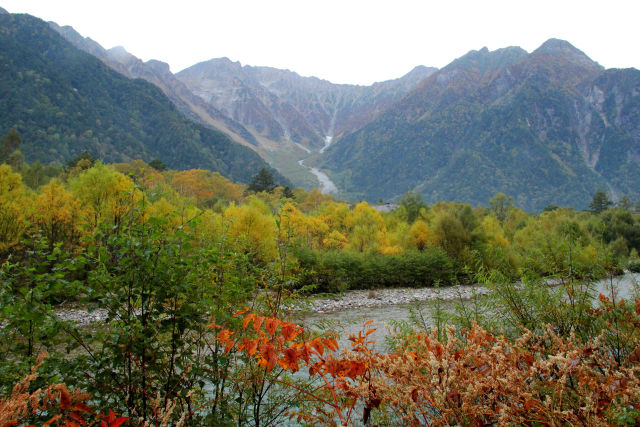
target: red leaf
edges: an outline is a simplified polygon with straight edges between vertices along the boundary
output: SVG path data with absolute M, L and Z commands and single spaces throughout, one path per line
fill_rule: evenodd
M 83 417 L 77 412 L 72 412 L 68 415 L 72 418 L 78 422 L 82 425 L 86 425 L 86 423 Z
M 81 402 L 77 402 L 73 407 L 72 410 L 80 412 L 93 413 L 93 412 L 85 403 Z
M 130 417 L 119 417 L 108 427 L 119 427 L 124 423 L 130 419 Z

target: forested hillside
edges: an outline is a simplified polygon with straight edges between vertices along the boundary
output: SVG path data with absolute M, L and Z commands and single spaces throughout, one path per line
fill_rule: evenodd
M 75 48 L 41 20 L 27 15 L 0 15 L 0 131 L 3 135 L 11 128 L 16 128 L 23 138 L 22 151 L 27 160 L 56 161 L 63 163 L 85 151 L 107 161 L 126 161 L 139 158 L 149 161 L 155 157 L 174 168 L 205 167 L 246 183 L 266 163 L 252 151 L 235 143 L 227 136 L 186 119 L 163 93 L 153 85 L 141 80 L 131 80 L 112 70 L 96 58 Z
M 411 189 L 420 192 L 428 201 L 453 200 L 471 203 L 486 203 L 497 191 L 512 195 L 522 208 L 539 211 L 549 204 L 563 204 L 583 209 L 597 188 L 605 188 L 615 197 L 639 195 L 636 184 L 640 178 L 640 70 L 606 70 L 564 40 L 550 40 L 530 54 L 519 48 L 472 51 L 431 76 L 405 98 L 362 129 L 344 137 L 330 149 L 321 164 L 330 170 L 337 185 L 353 197 L 364 197 L 370 200 L 392 199 Z

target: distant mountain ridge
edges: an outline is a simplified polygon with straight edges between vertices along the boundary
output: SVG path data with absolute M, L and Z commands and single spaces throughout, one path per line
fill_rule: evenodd
M 226 58 L 220 58 L 199 63 L 176 74 L 177 78 L 183 82 L 196 94 L 245 125 L 272 139 L 290 139 L 313 149 L 322 147 L 327 136 L 337 137 L 346 132 L 355 130 L 374 118 L 382 111 L 401 98 L 422 80 L 434 72 L 434 68 L 418 67 L 403 77 L 369 86 L 339 85 L 313 77 L 303 77 L 294 72 L 267 67 L 243 66 Z
M 158 158 L 174 169 L 197 168 L 211 169 L 239 182 L 248 182 L 257 171 L 268 166 L 255 152 L 234 142 L 224 133 L 207 128 L 187 119 L 157 87 L 139 79 L 132 80 L 114 71 L 98 59 L 76 48 L 41 20 L 28 15 L 0 14 L 0 134 L 4 134 L 14 126 L 23 137 L 22 150 L 27 160 L 54 161 L 64 162 L 86 150 L 108 162 L 125 161 L 140 158 L 148 161 Z M 284 178 L 274 171 L 277 181 L 287 182 Z
M 320 166 L 330 170 L 337 184 L 353 196 L 373 200 L 394 198 L 409 190 L 420 191 L 427 201 L 450 200 L 486 204 L 495 193 L 502 192 L 514 196 L 518 205 L 529 210 L 540 210 L 550 203 L 585 208 L 596 189 L 605 187 L 612 196 L 640 196 L 640 96 L 640 70 L 606 70 L 566 41 L 551 39 L 530 54 L 519 48 L 472 51 L 432 75 L 406 96 L 360 130 L 346 136 L 328 150 Z
M 550 203 L 585 208 L 596 189 L 604 188 L 614 200 L 624 194 L 640 198 L 640 102 L 640 70 L 606 70 L 565 40 L 550 39 L 530 54 L 519 47 L 471 51 L 440 70 L 419 66 L 401 78 L 368 86 L 342 85 L 280 69 L 248 66 L 222 58 L 202 62 L 173 75 L 166 63 L 153 60 L 144 62 L 119 47 L 107 50 L 70 28 L 49 24 L 77 47 L 95 56 L 123 76 L 143 79 L 159 87 L 184 115 L 231 136 L 236 141 L 250 147 L 273 164 L 308 187 L 316 181 L 307 166 L 325 170 L 341 190 L 343 198 L 393 201 L 409 189 L 419 191 L 427 201 L 452 200 L 484 205 L 498 191 L 514 196 L 517 204 L 528 210 L 540 210 Z M 18 96 L 14 89 L 25 82 L 8 79 L 6 97 Z M 133 149 L 121 143 L 113 153 L 127 159 Z M 42 157 L 60 157 L 60 146 L 52 145 Z M 93 140 L 88 122 L 82 134 L 83 141 Z M 205 161 L 206 156 L 189 154 L 191 161 Z M 6 110 L 13 112 L 12 99 L 4 99 Z M 40 95 L 34 86 L 20 94 Z M 32 135 L 40 141 L 51 129 Z M 131 133 L 145 135 L 146 131 L 138 129 Z M 39 99 L 47 107 L 51 99 Z M 131 132 L 121 137 L 128 142 Z
M 144 62 L 128 52 L 121 45 L 107 50 L 90 38 L 81 35 L 70 26 L 60 26 L 53 22 L 49 22 L 50 26 L 78 48 L 98 58 L 116 71 L 130 78 L 141 78 L 159 87 L 186 116 L 205 125 L 229 134 L 233 139 L 242 144 L 256 147 L 258 143 L 250 132 L 239 123 L 234 121 L 195 95 L 171 73 L 169 65 L 163 62 L 155 60 Z
M 436 69 L 419 66 L 403 77 L 369 86 L 339 85 L 313 77 L 302 77 L 294 72 L 267 67 L 242 66 L 225 58 L 214 59 L 197 64 L 175 75 L 171 73 L 168 64 L 154 60 L 144 62 L 121 47 L 105 49 L 90 38 L 82 36 L 69 26 L 61 27 L 51 21 L 50 26 L 78 48 L 97 57 L 114 70 L 130 78 L 141 78 L 159 87 L 187 117 L 226 133 L 236 141 L 257 151 L 263 158 L 280 167 L 301 185 L 309 186 L 315 179 L 306 168 L 297 163 L 301 157 L 312 151 L 322 151 L 330 141 L 338 138 L 343 134 L 360 128 L 402 97 Z M 300 178 L 301 173 L 307 178 Z

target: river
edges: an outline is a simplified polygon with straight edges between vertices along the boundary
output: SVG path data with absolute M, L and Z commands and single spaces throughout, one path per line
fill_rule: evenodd
M 384 352 L 386 348 L 385 340 L 393 330 L 393 322 L 404 321 L 410 322 L 410 307 L 417 307 L 424 315 L 425 326 L 430 327 L 434 324 L 430 309 L 432 302 L 419 302 L 421 303 L 387 305 L 376 307 L 362 307 L 343 310 L 338 310 L 326 313 L 312 313 L 305 316 L 303 322 L 308 327 L 330 330 L 335 330 L 340 335 L 340 344 L 342 348 L 349 348 L 348 335 L 357 333 L 362 330 L 364 323 L 368 320 L 374 320 L 370 327 L 377 329 L 369 337 L 376 341 L 374 349 L 379 352 Z M 613 279 L 613 288 L 616 301 L 620 299 L 633 299 L 637 294 L 637 286 L 640 281 L 640 273 L 628 273 Z M 611 299 L 611 284 L 608 279 L 596 282 L 594 292 L 596 299 L 599 294 L 603 294 Z M 442 301 L 445 310 L 453 308 L 453 301 Z
M 301 166 L 309 168 L 310 172 L 318 178 L 320 192 L 324 194 L 328 194 L 332 193 L 336 194 L 338 193 L 338 189 L 334 182 L 330 179 L 328 175 L 317 168 L 304 165 L 304 159 L 300 159 L 297 163 Z M 331 145 L 333 138 L 332 136 L 326 136 L 324 145 L 319 151 L 321 154 Z M 311 153 L 311 151 L 305 147 L 299 144 L 296 144 L 309 153 Z

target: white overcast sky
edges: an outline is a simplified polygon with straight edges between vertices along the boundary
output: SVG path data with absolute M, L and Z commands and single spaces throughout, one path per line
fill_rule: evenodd
M 551 0 L 470 0 L 407 1 L 347 0 L 236 0 L 182 1 L 111 0 L 107 1 L 75 0 L 0 0 L 0 6 L 13 13 L 26 13 L 64 25 L 70 25 L 85 37 L 90 37 L 106 48 L 119 45 L 143 60 L 156 59 L 168 62 L 173 73 L 207 59 L 225 56 L 243 64 L 268 66 L 289 69 L 305 76 L 313 75 L 337 83 L 369 84 L 373 82 L 399 77 L 418 65 L 442 67 L 470 50 L 486 46 L 491 50 L 516 44 L 530 52 L 551 37 L 565 39 L 607 68 L 640 67 L 640 0 Z

